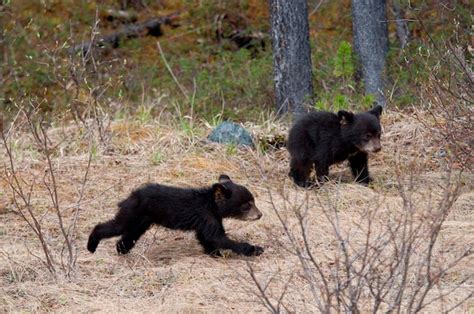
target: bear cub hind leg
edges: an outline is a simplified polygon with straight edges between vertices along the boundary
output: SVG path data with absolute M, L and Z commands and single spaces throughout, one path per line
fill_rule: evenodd
M 116 249 L 119 254 L 126 254 L 133 248 L 135 244 L 139 239 L 148 229 L 152 225 L 153 221 L 147 217 L 142 218 L 132 222 L 125 230 L 121 238 L 116 244 Z
M 102 239 L 109 238 L 121 235 L 123 232 L 123 226 L 118 222 L 114 218 L 112 220 L 96 225 L 89 237 L 87 245 L 88 250 L 93 253 L 96 251 L 98 245 Z

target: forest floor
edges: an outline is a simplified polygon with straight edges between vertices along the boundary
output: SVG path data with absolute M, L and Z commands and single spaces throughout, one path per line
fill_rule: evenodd
M 66 226 L 74 219 L 77 207 L 77 261 L 70 279 L 61 275 L 61 260 L 67 261 L 66 250 L 61 258 L 62 240 L 57 218 L 45 185 L 48 181 L 45 161 L 29 134 L 11 133 L 15 157 L 16 172 L 24 186 L 34 182 L 31 195 L 31 204 L 53 253 L 58 275 L 54 278 L 43 264 L 44 256 L 35 233 L 18 214 L 3 169 L 0 187 L 0 312 L 194 312 L 258 312 L 267 311 L 249 274 L 250 264 L 258 280 L 265 282 L 274 277 L 267 292 L 277 299 L 288 281 L 288 290 L 284 300 L 291 310 L 299 312 L 315 312 L 316 306 L 299 260 L 287 247 L 291 245 L 277 213 L 293 233 L 298 231 L 298 223 L 290 213 L 295 205 L 306 200 L 310 207 L 305 218 L 311 248 L 325 270 L 330 271 L 339 248 L 326 214 L 336 205 L 340 230 L 349 235 L 355 245 L 365 238 L 359 227 L 368 208 L 379 208 L 374 225 L 382 227 L 384 218 L 395 212 L 403 211 L 404 205 L 399 186 L 412 184 L 411 195 L 415 206 L 421 210 L 435 206 L 441 201 L 447 180 L 436 139 L 429 128 L 415 118 L 400 112 L 389 112 L 382 117 L 384 132 L 382 137 L 383 151 L 370 158 L 371 173 L 376 182 L 370 187 L 354 184 L 345 163 L 331 168 L 331 181 L 318 190 L 306 190 L 295 187 L 288 178 L 288 152 L 284 149 L 267 149 L 265 153 L 202 141 L 209 129 L 201 125 L 196 132 L 164 123 L 164 119 L 142 123 L 118 121 L 112 123 L 104 143 L 90 148 L 86 132 L 73 125 L 49 130 L 48 134 L 55 149 L 52 159 L 56 179 L 59 204 Z M 111 218 L 115 212 L 117 202 L 126 197 L 135 187 L 150 181 L 186 187 L 210 186 L 221 173 L 226 173 L 236 182 L 250 188 L 264 217 L 255 222 L 227 220 L 224 225 L 231 238 L 244 240 L 265 247 L 264 255 L 248 259 L 231 254 L 224 258 L 212 258 L 204 255 L 193 234 L 152 227 L 127 256 L 117 256 L 114 239 L 104 240 L 93 255 L 86 250 L 87 237 L 95 224 Z M 464 172 L 458 179 L 461 183 L 459 195 L 451 209 L 441 231 L 436 259 L 442 263 L 460 254 L 474 243 L 474 174 Z M 454 292 L 428 306 L 438 310 L 447 310 L 474 291 L 474 259 L 470 255 L 442 277 L 427 298 L 433 298 L 458 286 Z M 286 134 L 285 122 L 273 125 L 246 125 L 256 136 L 275 132 Z M 468 300 L 455 310 L 461 312 L 473 312 L 474 301 Z M 9 163 L 3 146 L 1 154 L 3 168 Z M 88 151 L 93 151 L 85 185 L 83 180 L 89 161 Z M 361 309 L 371 309 L 367 296 L 367 304 L 360 303 Z

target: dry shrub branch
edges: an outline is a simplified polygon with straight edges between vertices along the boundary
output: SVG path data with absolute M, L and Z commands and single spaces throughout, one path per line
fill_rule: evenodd
M 6 163 L 4 167 L 4 179 L 9 190 L 14 207 L 13 211 L 25 221 L 41 245 L 42 257 L 36 256 L 53 276 L 57 279 L 59 272 L 69 279 L 73 274 L 76 266 L 78 250 L 76 246 L 77 225 L 87 183 L 94 149 L 98 143 L 107 144 L 110 121 L 101 106 L 101 98 L 109 84 L 101 77 L 99 68 L 106 68 L 106 64 L 98 62 L 94 55 L 94 49 L 90 49 L 84 54 L 70 54 L 65 51 L 68 45 L 67 41 L 63 45 L 58 44 L 54 47 L 46 47 L 43 51 L 49 60 L 52 71 L 51 79 L 61 87 L 67 100 L 71 115 L 75 122 L 75 127 L 61 128 L 62 132 L 49 132 L 53 127 L 41 110 L 47 100 L 41 100 L 36 97 L 31 97 L 23 100 L 29 105 L 21 104 L 17 105 L 18 114 L 9 125 L 9 129 L 2 133 L 2 142 L 6 156 Z M 74 206 L 63 206 L 60 194 L 64 187 L 58 185 L 59 166 L 57 156 L 63 153 L 60 147 L 65 141 L 84 148 L 79 150 L 86 153 L 87 159 L 79 184 L 77 199 Z M 32 144 L 32 154 L 38 157 L 34 169 L 23 169 L 20 150 L 15 149 L 20 134 Z M 96 18 L 91 30 L 90 38 L 92 43 L 99 34 L 99 18 L 96 12 Z M 52 212 L 56 217 L 56 226 L 44 225 Z M 41 199 L 44 195 L 48 195 L 48 205 L 38 204 L 35 200 Z M 77 131 L 74 140 L 69 133 L 73 129 Z M 33 249 L 30 254 L 36 254 Z
M 294 299 L 300 299 L 308 309 L 325 313 L 334 312 L 418 312 L 437 302 L 442 301 L 461 289 L 471 276 L 467 275 L 458 279 L 449 289 L 441 289 L 441 283 L 461 262 L 472 256 L 472 248 L 469 244 L 457 253 L 446 252 L 445 246 L 440 244 L 443 225 L 459 193 L 460 179 L 453 173 L 447 173 L 440 193 L 427 196 L 424 206 L 420 206 L 416 184 L 407 184 L 399 172 L 397 189 L 401 203 L 399 208 L 389 208 L 384 199 L 375 199 L 359 212 L 354 212 L 349 223 L 347 215 L 341 216 L 341 196 L 338 187 L 325 188 L 318 192 L 306 191 L 303 196 L 295 197 L 298 192 L 281 190 L 280 195 L 272 195 L 271 189 L 267 190 L 272 208 L 279 220 L 285 237 L 278 242 L 288 254 L 296 257 L 295 274 L 273 274 L 271 280 L 265 280 L 248 262 L 248 271 L 257 288 L 256 292 L 262 303 L 272 312 L 292 312 L 301 306 Z M 318 244 L 310 240 L 318 237 L 332 249 L 332 256 L 319 254 Z M 460 300 L 444 310 L 450 311 L 472 296 L 472 290 Z M 303 279 L 307 289 L 293 291 L 291 287 L 302 287 L 295 282 Z M 312 219 L 317 212 L 317 227 Z M 415 177 L 408 182 L 417 182 Z
M 77 259 L 76 234 L 77 222 L 80 210 L 80 206 L 88 178 L 92 156 L 90 146 L 87 165 L 84 170 L 84 174 L 80 184 L 79 195 L 76 205 L 72 208 L 62 208 L 59 193 L 61 188 L 57 182 L 57 166 L 53 162 L 56 152 L 56 148 L 49 136 L 46 124 L 37 113 L 37 106 L 31 106 L 29 110 L 25 107 L 20 108 L 16 119 L 10 125 L 9 130 L 1 134 L 3 147 L 7 157 L 3 177 L 8 187 L 13 205 L 13 212 L 21 217 L 35 235 L 41 246 L 43 257 L 36 256 L 51 274 L 57 279 L 59 269 L 67 279 L 73 275 Z M 21 168 L 21 159 L 17 154 L 13 139 L 15 132 L 26 132 L 19 127 L 25 127 L 28 135 L 33 139 L 34 149 L 38 154 L 40 172 L 32 169 L 26 170 Z M 59 247 L 51 242 L 58 237 L 54 232 L 49 232 L 43 223 L 45 217 L 53 213 L 56 217 L 56 222 L 62 239 Z M 40 208 L 33 200 L 48 194 L 49 203 L 44 208 Z M 69 211 L 66 218 L 65 211 Z M 36 254 L 32 250 L 30 254 Z
M 435 134 L 438 140 L 438 144 L 443 150 L 439 153 L 448 160 L 447 165 L 461 170 L 472 171 L 473 160 L 474 134 L 473 130 L 474 120 L 474 73 L 470 64 L 466 57 L 465 49 L 455 34 L 449 39 L 440 44 L 436 44 L 432 39 L 433 52 L 433 58 L 439 60 L 437 66 L 431 68 L 425 64 L 429 78 L 421 92 L 423 101 L 420 106 L 421 110 L 415 111 L 416 116 L 421 123 Z M 426 112 L 431 116 L 431 122 L 421 115 L 421 111 Z

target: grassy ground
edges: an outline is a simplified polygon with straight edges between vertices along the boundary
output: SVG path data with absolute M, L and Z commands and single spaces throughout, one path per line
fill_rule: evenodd
M 348 168 L 339 165 L 330 170 L 333 180 L 319 190 L 305 190 L 294 187 L 287 177 L 288 155 L 285 149 L 269 149 L 263 152 L 207 143 L 203 139 L 210 129 L 198 122 L 191 128 L 183 128 L 164 117 L 142 123 L 131 121 L 116 121 L 111 124 L 104 142 L 90 146 L 87 139 L 88 131 L 73 125 L 51 129 L 48 134 L 54 147 L 52 162 L 57 179 L 59 206 L 67 224 L 73 220 L 77 207 L 77 263 L 71 279 L 64 278 L 60 272 L 62 240 L 56 216 L 45 186 L 49 183 L 44 160 L 29 135 L 21 132 L 11 134 L 17 172 L 25 184 L 34 182 L 31 197 L 31 203 L 53 252 L 58 271 L 58 280 L 53 278 L 42 263 L 43 257 L 37 238 L 32 230 L 16 212 L 6 178 L 2 177 L 0 199 L 0 312 L 90 312 L 94 311 L 147 312 L 261 312 L 266 310 L 255 293 L 256 289 L 250 278 L 245 258 L 233 255 L 223 258 L 212 258 L 204 255 L 192 234 L 152 227 L 127 256 L 117 256 L 114 239 L 103 241 L 94 255 L 86 250 L 87 237 L 94 225 L 111 217 L 115 211 L 115 204 L 137 186 L 149 181 L 185 186 L 211 185 L 221 173 L 226 173 L 237 182 L 246 186 L 255 194 L 257 205 L 264 214 L 261 220 L 254 222 L 227 221 L 225 225 L 232 238 L 248 240 L 265 248 L 264 255 L 249 259 L 259 281 L 274 278 L 268 291 L 277 295 L 283 288 L 287 278 L 292 277 L 286 298 L 291 310 L 302 312 L 315 311 L 315 304 L 297 257 L 288 251 L 290 243 L 276 214 L 280 213 L 291 230 L 297 233 L 298 223 L 291 214 L 291 206 L 308 198 L 310 209 L 307 216 L 309 242 L 324 270 L 330 272 L 336 267 L 333 263 L 337 251 L 337 243 L 324 213 L 336 204 L 341 230 L 350 233 L 354 246 L 364 239 L 363 227 L 358 225 L 368 208 L 379 207 L 374 222 L 376 231 L 391 214 L 403 211 L 403 201 L 397 188 L 396 169 L 401 169 L 401 186 L 408 187 L 412 178 L 414 186 L 412 197 L 420 213 L 441 199 L 445 177 L 436 136 L 419 121 L 401 112 L 390 112 L 383 116 L 384 131 L 382 152 L 370 159 L 370 165 L 375 184 L 370 188 L 353 183 Z M 461 177 L 460 195 L 455 202 L 442 229 L 436 255 L 438 266 L 474 244 L 474 174 L 465 172 Z M 438 286 L 429 296 L 433 297 L 460 284 L 460 289 L 429 306 L 431 310 L 447 309 L 472 293 L 474 261 L 471 255 L 440 279 Z M 267 124 L 247 124 L 255 135 L 286 133 L 286 122 L 275 121 Z M 456 310 L 462 312 L 472 311 L 474 303 L 470 299 Z M 86 184 L 82 185 L 90 155 L 91 161 Z M 9 163 L 2 150 L 2 165 Z M 369 309 L 369 304 L 361 304 L 361 308 Z M 421 214 L 418 219 L 428 219 Z

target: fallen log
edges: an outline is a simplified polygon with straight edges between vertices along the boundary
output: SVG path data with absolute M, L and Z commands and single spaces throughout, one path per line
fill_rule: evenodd
M 251 50 L 265 49 L 265 43 L 266 35 L 259 31 L 248 31 L 249 24 L 243 15 L 233 15 L 226 13 L 214 16 L 215 33 L 218 44 L 224 39 L 229 40 L 235 44 L 238 49 L 245 48 Z
M 118 48 L 124 40 L 134 38 L 148 36 L 158 37 L 163 35 L 163 32 L 161 28 L 162 25 L 168 25 L 174 28 L 180 26 L 176 22 L 179 15 L 179 11 L 163 17 L 157 17 L 151 18 L 141 23 L 130 24 L 124 26 L 117 32 L 107 35 L 99 37 L 92 41 L 86 41 L 69 48 L 67 52 L 74 54 L 81 51 L 84 56 L 92 49 L 110 47 L 114 49 Z

